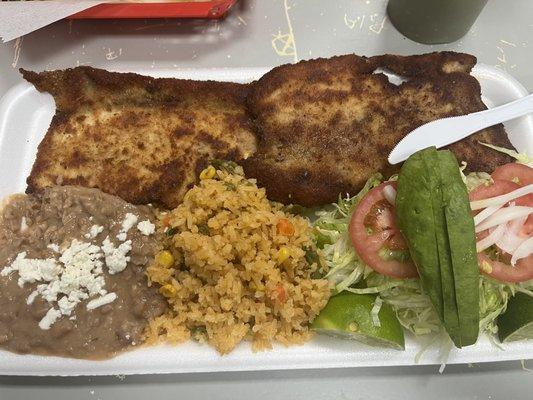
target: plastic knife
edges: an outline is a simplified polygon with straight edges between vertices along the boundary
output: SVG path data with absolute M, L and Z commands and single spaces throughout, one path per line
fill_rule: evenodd
M 440 148 L 461 140 L 476 132 L 486 128 L 533 112 L 533 95 L 529 95 L 510 103 L 486 110 L 461 116 L 439 119 L 425 124 L 415 129 L 402 139 L 394 148 L 389 155 L 388 162 L 393 165 L 401 162 L 405 160 L 414 153 L 428 147 L 433 146 Z

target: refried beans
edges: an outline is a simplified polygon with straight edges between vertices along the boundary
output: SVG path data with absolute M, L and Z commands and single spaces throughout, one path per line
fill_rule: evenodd
M 146 231 L 156 219 L 150 206 L 134 206 L 117 197 L 106 194 L 98 190 L 71 186 L 47 188 L 41 195 L 12 195 L 0 210 L 0 272 L 5 269 L 4 274 L 0 276 L 0 347 L 13 352 L 91 359 L 103 359 L 112 357 L 120 352 L 141 344 L 144 330 L 149 320 L 161 315 L 166 309 L 166 302 L 156 290 L 147 286 L 145 268 L 153 259 L 158 247 L 157 233 Z M 26 258 L 43 260 L 53 258 L 58 260 L 61 252 L 75 241 L 101 246 L 106 238 L 117 247 L 126 240 L 131 240 L 131 249 L 127 254 L 130 258 L 125 268 L 112 274 L 106 258 L 102 256 L 101 274 L 105 281 L 105 291 L 117 295 L 113 301 L 90 310 L 86 306 L 94 297 L 85 299 L 76 304 L 70 315 L 60 315 L 48 329 L 40 328 L 40 323 L 50 309 L 59 305 L 45 300 L 41 295 L 34 295 L 33 303 L 28 298 L 43 282 L 24 282 L 21 287 L 17 270 L 10 272 L 7 268 L 22 252 L 26 252 Z

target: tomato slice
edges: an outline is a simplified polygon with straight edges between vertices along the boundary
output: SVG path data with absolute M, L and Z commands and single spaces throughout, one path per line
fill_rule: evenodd
M 509 193 L 521 187 L 519 185 L 511 181 L 499 180 L 494 180 L 494 183 L 490 185 L 480 185 L 471 192 L 469 196 L 471 201 L 480 200 L 498 196 Z M 533 206 L 533 194 L 529 194 L 513 200 L 513 204 L 521 206 Z M 525 224 L 522 231 L 522 234 L 529 235 L 533 234 L 533 215 L 530 215 Z
M 515 267 L 513 267 L 503 262 L 492 260 L 484 253 L 478 253 L 478 264 L 479 262 L 481 272 L 499 281 L 513 283 L 517 283 L 527 281 L 533 279 L 533 255 L 530 255 L 522 259 L 518 260 Z
M 394 259 L 386 260 L 381 257 L 380 252 L 384 248 L 392 250 L 407 250 L 406 242 L 396 225 L 394 207 L 388 203 L 383 194 L 383 189 L 389 185 L 396 188 L 396 182 L 385 182 L 369 191 L 358 204 L 352 215 L 349 227 L 351 241 L 357 253 L 366 264 L 378 273 L 397 278 L 414 278 L 419 275 L 412 261 L 404 262 Z M 367 232 L 370 227 L 371 232 Z
M 514 182 L 521 186 L 525 186 L 533 183 L 533 168 L 529 167 L 528 165 L 516 163 L 511 163 L 498 167 L 492 174 L 493 179 L 505 180 Z M 520 198 L 515 201 L 515 205 L 520 205 L 531 206 L 533 203 L 533 193 Z M 533 234 L 533 215 L 530 215 L 522 231 L 523 234 L 529 235 Z
M 521 233 L 522 235 L 529 236 L 533 235 L 533 215 L 529 215 L 529 216 L 524 225 L 522 228 Z M 524 206 L 533 207 L 533 194 L 528 194 L 528 195 L 518 198 L 515 202 L 516 205 Z
M 481 272 L 490 277 L 499 281 L 516 283 L 533 279 L 533 254 L 527 257 L 519 260 L 514 267 L 503 262 L 490 259 L 484 252 L 478 254 L 478 261 Z M 512 175 L 504 175 L 503 172 L 508 171 L 517 171 L 513 168 L 505 169 L 508 164 L 499 168 L 500 172 L 495 175 L 493 174 L 494 183 L 488 186 L 484 185 L 479 186 L 470 193 L 470 200 L 480 200 L 505 194 L 518 189 L 520 185 L 510 180 L 495 179 L 495 177 L 509 177 Z M 513 201 L 517 205 L 521 205 L 533 207 L 533 195 L 525 195 Z M 530 216 L 522 229 L 521 233 L 528 236 L 532 234 L 533 230 L 533 218 Z M 485 231 L 477 235 L 478 241 L 489 233 Z M 517 178 L 521 183 L 525 177 L 522 176 Z M 504 258 L 509 258 L 507 254 L 504 254 Z
M 533 168 L 529 167 L 528 165 L 516 163 L 510 163 L 496 168 L 492 175 L 491 175 L 494 180 L 502 180 L 515 182 L 521 186 L 525 186 L 533 183 Z
M 475 188 L 469 195 L 470 201 L 482 200 L 483 199 L 495 197 L 508 193 L 520 188 L 520 185 L 508 180 L 496 180 L 495 178 L 494 183 L 487 185 L 483 184 Z

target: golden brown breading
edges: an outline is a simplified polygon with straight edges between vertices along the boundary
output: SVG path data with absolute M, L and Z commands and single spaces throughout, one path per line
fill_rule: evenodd
M 275 68 L 253 84 L 248 97 L 248 109 L 258 136 L 258 151 L 243 163 L 247 175 L 258 179 L 258 184 L 265 187 L 270 198 L 281 202 L 313 206 L 336 201 L 340 194 L 355 194 L 372 174 L 380 170 L 387 177 L 398 170 L 387 163 L 387 156 L 397 142 L 413 129 L 434 119 L 484 110 L 478 81 L 469 74 L 476 61 L 475 56 L 445 52 L 406 57 L 389 55 L 368 58 L 351 55 L 307 61 Z M 482 141 L 506 147 L 511 146 L 501 124 L 476 134 L 449 147 L 460 161 L 466 161 L 471 171 L 492 171 L 495 166 L 508 162 L 509 158 L 477 144 Z M 407 80 L 397 87 L 382 73 L 373 73 L 378 67 L 404 76 Z
M 37 73 L 22 70 L 24 78 L 35 85 L 39 90 L 51 93 L 55 98 L 57 110 L 47 134 L 39 147 L 36 161 L 28 180 L 28 192 L 33 192 L 58 183 L 99 188 L 105 192 L 117 195 L 132 203 L 158 203 L 170 208 L 178 205 L 187 188 L 193 185 L 199 172 L 214 158 L 240 161 L 254 152 L 256 147 L 255 135 L 250 131 L 244 103 L 248 86 L 231 83 L 194 81 L 171 79 L 156 79 L 129 73 L 125 74 L 109 72 L 88 67 L 80 67 L 61 71 Z
M 312 206 L 336 201 L 339 194 L 356 193 L 371 175 L 378 171 L 388 176 L 398 169 L 387 164 L 387 156 L 396 143 L 410 131 L 426 122 L 442 117 L 459 115 L 484 109 L 477 80 L 469 74 L 477 59 L 467 54 L 444 52 L 408 57 L 387 55 L 368 58 L 351 55 L 307 61 L 275 68 L 258 81 L 249 85 L 169 79 L 156 79 L 131 73 L 121 74 L 85 67 L 42 73 L 22 71 L 25 78 L 42 91 L 50 92 L 56 100 L 57 112 L 39 150 L 28 183 L 28 193 L 59 183 L 95 187 L 134 203 L 156 203 L 171 208 L 177 205 L 200 171 L 211 158 L 228 159 L 243 163 L 246 173 L 267 189 L 269 198 L 283 202 Z M 469 162 L 469 170 L 490 171 L 496 166 L 508 162 L 510 158 L 479 145 L 478 140 L 510 148 L 504 128 L 500 125 L 481 132 L 449 147 L 461 161 Z M 397 86 L 376 69 L 390 70 L 408 79 Z

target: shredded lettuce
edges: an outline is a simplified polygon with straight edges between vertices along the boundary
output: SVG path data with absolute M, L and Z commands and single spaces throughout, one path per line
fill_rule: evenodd
M 488 185 L 492 183 L 493 181 L 490 175 L 490 174 L 482 172 L 473 172 L 466 175 L 465 179 L 465 183 L 469 192 L 481 185 Z
M 508 300 L 512 293 L 511 287 L 500 283 L 491 279 L 481 276 L 479 283 L 480 303 L 480 319 L 479 323 L 480 327 L 480 331 L 483 331 L 493 335 L 497 333 L 498 329 L 496 322 L 497 317 L 505 311 Z
M 396 279 L 388 277 L 375 273 L 370 273 L 364 281 L 366 287 L 362 288 L 347 288 L 348 291 L 359 294 L 367 294 L 371 293 L 378 294 L 383 301 L 391 305 L 403 327 L 417 336 L 422 335 L 441 333 L 442 325 L 434 309 L 428 296 L 423 293 L 420 283 L 418 279 Z
M 481 172 L 472 172 L 467 175 L 463 174 L 467 167 L 467 163 L 463 161 L 460 168 L 460 173 L 463 181 L 467 187 L 469 192 L 479 186 L 483 184 L 488 185 L 493 182 L 492 178 L 489 173 Z
M 380 184 L 383 178 L 380 174 L 376 174 L 368 180 L 364 188 L 356 195 L 352 197 L 340 198 L 337 204 L 316 212 L 317 217 L 313 224 L 315 229 L 315 239 L 328 267 L 328 273 L 326 277 L 335 284 L 335 289 L 337 293 L 345 290 L 361 294 L 378 294 L 381 301 L 390 304 L 395 311 L 402 326 L 416 335 L 438 334 L 442 331 L 442 326 L 428 296 L 423 293 L 419 280 L 414 279 L 404 280 L 387 277 L 376 273 L 361 260 L 354 250 L 349 237 L 348 227 L 353 210 L 365 195 L 373 188 Z
M 461 164 L 460 169 L 459 167 L 461 177 L 464 183 L 466 184 L 466 177 L 464 173 L 467 167 L 467 163 L 464 161 L 462 161 Z
M 328 267 L 326 278 L 334 282 L 336 293 L 346 290 L 358 294 L 377 294 L 379 300 L 372 309 L 374 322 L 382 302 L 388 303 L 394 310 L 402 326 L 415 335 L 427 337 L 428 345 L 439 343 L 444 359 L 451 342 L 429 298 L 424 292 L 418 279 L 394 279 L 376 273 L 363 262 L 356 253 L 350 241 L 348 227 L 353 210 L 365 195 L 382 181 L 382 175 L 374 175 L 361 191 L 353 197 L 339 198 L 338 203 L 317 211 L 314 223 L 315 239 Z M 491 339 L 497 334 L 497 317 L 505 312 L 508 300 L 517 292 L 523 292 L 533 297 L 533 281 L 517 284 L 500 283 L 481 274 L 479 283 L 480 293 L 480 333 L 487 333 Z M 473 188 L 491 181 L 490 175 L 483 173 L 472 173 L 464 177 L 468 186 Z
M 379 317 L 379 313 L 381 309 L 383 302 L 383 301 L 380 296 L 377 296 L 376 298 L 370 314 L 371 314 L 372 321 L 373 325 L 377 327 L 381 327 L 381 323 Z
M 533 157 L 532 157 L 525 153 L 518 153 L 517 151 L 510 149 L 508 149 L 490 144 L 482 142 L 478 142 L 482 145 L 485 146 L 494 150 L 508 155 L 514 158 L 520 163 L 525 164 L 529 164 L 533 163 Z
M 505 312 L 508 300 L 518 292 L 522 292 L 533 297 L 533 281 L 515 284 L 499 282 L 481 274 L 479 283 L 480 293 L 480 331 L 489 334 L 489 337 L 493 336 L 499 331 L 496 322 L 498 316 Z
M 366 194 L 373 188 L 380 184 L 382 180 L 382 175 L 376 174 L 368 180 L 363 189 L 356 195 L 352 197 L 348 196 L 344 198 L 340 197 L 338 202 L 330 207 L 320 210 L 316 212 L 316 219 L 313 224 L 315 232 L 315 239 L 319 248 L 321 249 L 328 268 L 328 273 L 326 276 L 329 280 L 335 283 L 335 291 L 340 292 L 357 283 L 367 276 L 373 271 L 364 264 L 356 253 L 350 241 L 348 228 L 352 212 L 355 207 Z

